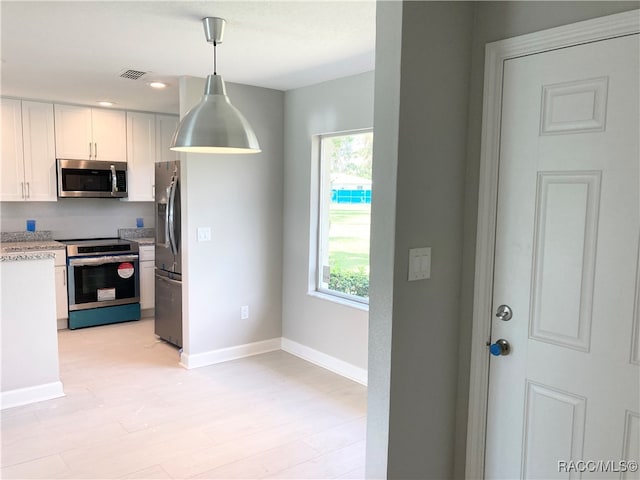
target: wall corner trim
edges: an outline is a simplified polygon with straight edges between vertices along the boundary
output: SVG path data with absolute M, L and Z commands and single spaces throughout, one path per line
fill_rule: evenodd
M 281 348 L 281 337 L 271 339 L 215 350 L 194 354 L 181 353 L 180 360 L 180 365 L 187 369 L 197 368 L 260 354 L 278 350 Z
M 281 340 L 281 349 L 286 352 L 301 358 L 307 361 L 366 386 L 367 382 L 368 374 L 367 370 L 321 352 L 312 348 L 283 337 Z
M 58 381 L 49 383 L 28 387 L 5 391 L 0 394 L 0 410 L 29 404 L 65 396 L 62 382 Z

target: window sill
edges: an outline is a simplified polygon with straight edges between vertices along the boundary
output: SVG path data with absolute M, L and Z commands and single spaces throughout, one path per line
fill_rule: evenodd
M 367 312 L 369 311 L 369 305 L 365 303 L 360 302 L 325 293 L 316 291 L 311 291 L 307 294 L 312 297 L 349 307 L 359 310 Z

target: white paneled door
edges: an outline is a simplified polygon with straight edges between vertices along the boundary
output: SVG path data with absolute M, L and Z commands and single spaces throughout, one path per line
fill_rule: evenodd
M 504 67 L 493 308 L 508 305 L 513 311 L 511 320 L 494 317 L 491 334 L 492 344 L 503 338 L 510 344 L 510 353 L 491 357 L 485 467 L 485 478 L 593 478 L 640 479 L 631 462 L 640 460 L 640 311 L 639 276 L 640 205 L 639 186 L 639 35 L 632 35 L 506 60 Z

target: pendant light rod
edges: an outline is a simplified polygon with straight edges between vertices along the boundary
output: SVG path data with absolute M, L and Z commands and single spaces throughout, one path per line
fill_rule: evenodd
M 216 42 L 213 42 L 213 74 L 216 75 L 217 75 L 217 63 L 216 50 L 217 52 L 216 45 L 217 47 Z

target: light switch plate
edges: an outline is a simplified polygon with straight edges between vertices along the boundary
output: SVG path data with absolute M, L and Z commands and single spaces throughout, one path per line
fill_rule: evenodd
M 421 248 L 409 249 L 409 258 L 408 281 L 413 281 L 426 279 L 430 279 L 431 261 L 431 247 L 425 247 Z
M 211 228 L 209 227 L 198 227 L 197 230 L 197 241 L 200 242 L 211 241 Z

